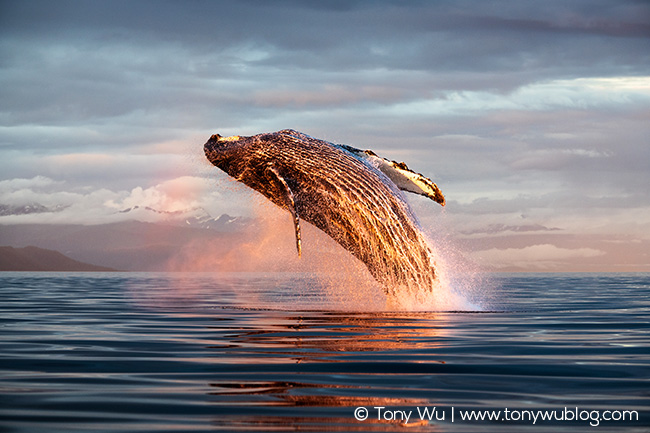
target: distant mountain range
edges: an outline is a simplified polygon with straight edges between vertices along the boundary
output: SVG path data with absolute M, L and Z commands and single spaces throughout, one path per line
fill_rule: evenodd
M 256 218 L 236 217 L 224 214 L 214 218 L 202 208 L 190 209 L 178 212 L 167 212 L 145 207 L 134 206 L 118 213 L 130 215 L 127 221 L 94 225 L 66 224 L 22 224 L 0 225 L 0 244 L 16 248 L 31 246 L 60 252 L 71 260 L 124 271 L 285 271 L 291 267 L 296 255 L 293 227 L 288 216 L 279 212 L 270 219 L 266 214 Z M 458 242 L 464 253 L 473 254 L 489 266 L 495 262 L 495 268 L 501 271 L 643 271 L 648 269 L 647 253 L 650 241 L 604 234 L 576 235 L 557 228 L 535 224 L 516 226 L 501 224 L 491 224 L 482 228 L 462 233 Z M 304 245 L 302 263 L 312 260 L 316 263 L 325 262 L 324 258 L 340 248 L 332 240 L 308 224 L 303 224 Z M 19 209 L 0 206 L 0 212 L 18 212 L 31 213 L 44 211 L 43 207 L 31 205 Z M 7 250 L 2 253 L 12 258 L 13 269 L 17 267 L 20 257 Z M 148 220 L 155 214 L 161 217 L 155 223 L 138 221 L 137 217 Z M 439 247 L 444 254 L 455 254 L 452 243 L 451 251 L 444 251 L 446 243 L 442 242 Z M 342 262 L 351 259 L 345 253 Z
M 67 208 L 69 206 L 61 205 L 52 206 L 48 207 L 41 204 L 35 203 L 30 204 L 17 206 L 2 204 L 0 204 L 0 216 L 17 215 L 25 215 L 37 213 L 60 212 Z
M 146 219 L 152 214 L 163 216 L 158 223 L 144 222 L 134 219 L 113 223 L 93 225 L 67 224 L 26 224 L 0 225 L 0 244 L 21 249 L 21 255 L 34 250 L 22 251 L 23 247 L 32 246 L 57 251 L 71 260 L 100 265 L 108 268 L 129 271 L 208 270 L 209 264 L 195 264 L 208 249 L 212 255 L 226 254 L 233 248 L 245 242 L 245 237 L 256 233 L 256 224 L 252 219 L 244 217 L 234 217 L 224 213 L 215 219 L 203 207 L 174 212 L 162 211 L 149 207 L 135 206 L 118 212 Z M 18 251 L 3 250 L 7 265 L 18 270 L 41 268 L 22 259 Z M 42 207 L 32 205 L 24 209 L 11 208 L 11 211 L 32 212 L 45 211 Z M 9 211 L 8 206 L 0 210 Z
M 227 214 L 222 214 L 219 218 L 214 218 L 206 212 L 204 213 L 187 218 L 183 221 L 185 226 L 197 228 L 209 229 L 226 232 L 240 231 L 252 223 L 251 220 L 243 217 L 231 216 Z
M 225 214 L 215 218 L 204 211 L 198 211 L 193 214 L 184 214 L 155 223 L 132 220 L 97 225 L 61 224 L 24 224 L 0 225 L 0 244 L 18 248 L 35 245 L 41 248 L 57 251 L 73 260 L 125 271 L 251 271 L 264 272 L 287 271 L 313 262 L 318 264 L 334 254 L 345 254 L 345 260 L 350 260 L 346 253 L 333 241 L 318 230 L 308 225 L 303 225 L 303 237 L 311 242 L 309 250 L 304 252 L 301 260 L 297 259 L 293 226 L 290 219 L 280 212 L 276 216 L 257 218 L 235 217 Z M 132 215 L 140 214 L 154 211 L 138 207 Z
M 169 270 L 169 263 L 189 245 L 198 248 L 212 248 L 217 245 L 224 251 L 242 240 L 241 232 L 246 225 L 242 220 L 226 216 L 213 219 L 191 219 L 169 223 L 148 223 L 134 220 L 100 225 L 22 224 L 0 226 L 0 245 L 19 247 L 34 245 L 39 247 L 58 251 L 74 260 L 86 262 L 126 271 L 160 271 Z
M 74 260 L 56 251 L 30 246 L 22 248 L 16 248 L 8 246 L 0 246 L 0 271 L 68 271 L 72 272 L 85 271 L 114 271 L 114 269 L 89 264 Z
M 240 229 L 251 223 L 249 219 L 242 217 L 234 217 L 227 214 L 223 214 L 217 218 L 213 217 L 204 209 L 200 207 L 175 211 L 163 211 L 146 206 L 142 207 L 138 205 L 118 211 L 122 214 L 141 214 L 139 215 L 153 214 L 162 215 L 164 218 L 161 223 L 172 225 L 179 225 L 196 228 L 202 228 L 223 231 L 232 231 Z

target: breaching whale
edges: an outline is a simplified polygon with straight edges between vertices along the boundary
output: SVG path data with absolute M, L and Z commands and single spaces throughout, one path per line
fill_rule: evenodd
M 393 294 L 403 290 L 433 290 L 437 277 L 436 266 L 416 218 L 399 189 L 426 196 L 444 206 L 444 196 L 434 182 L 420 174 L 412 171 L 404 164 L 378 157 L 374 152 L 316 139 L 297 131 L 287 129 L 272 133 L 265 133 L 247 137 L 237 136 L 223 137 L 217 134 L 211 136 L 204 146 L 205 155 L 210 162 L 238 181 L 259 192 L 276 205 L 289 211 L 293 220 L 297 251 L 300 256 L 302 249 L 300 219 L 305 220 L 320 229 L 362 262 L 387 293 Z

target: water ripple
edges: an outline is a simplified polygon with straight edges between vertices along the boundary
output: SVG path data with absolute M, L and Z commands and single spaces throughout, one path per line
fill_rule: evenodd
M 578 407 L 591 410 L 638 410 L 640 421 L 600 424 L 609 430 L 644 431 L 650 421 L 650 361 L 648 357 L 650 318 L 650 276 L 639 274 L 585 276 L 539 275 L 504 275 L 494 278 L 506 301 L 492 312 L 367 312 L 333 310 L 316 285 L 305 276 L 287 275 L 267 279 L 248 275 L 221 276 L 156 274 L 3 274 L 0 280 L 0 430 L 17 432 L 130 431 L 396 431 L 404 425 L 375 418 L 359 423 L 352 414 L 355 407 L 406 409 L 420 407 L 551 409 Z M 412 431 L 521 431 L 531 427 L 538 431 L 593 431 L 588 422 L 547 422 L 544 426 L 501 422 L 462 423 L 445 420 L 409 424 Z

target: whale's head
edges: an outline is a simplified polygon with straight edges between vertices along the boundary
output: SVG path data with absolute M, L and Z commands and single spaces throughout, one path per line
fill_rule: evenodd
M 214 134 L 210 138 L 204 145 L 204 151 L 206 156 L 210 163 L 232 176 L 236 178 L 242 167 L 241 161 L 238 161 L 245 151 L 246 145 L 250 142 L 249 137 L 234 136 L 224 137 L 218 134 Z

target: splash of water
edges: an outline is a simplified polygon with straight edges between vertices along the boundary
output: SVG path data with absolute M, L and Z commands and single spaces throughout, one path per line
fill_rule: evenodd
M 318 306 L 327 305 L 333 310 L 362 311 L 464 311 L 482 309 L 467 296 L 480 282 L 479 273 L 464 261 L 447 235 L 440 230 L 422 234 L 429 246 L 430 254 L 427 258 L 436 269 L 437 279 L 433 287 L 411 285 L 407 290 L 398 290 L 387 294 L 361 261 L 355 258 L 327 235 L 310 224 L 303 223 L 303 253 L 300 259 L 296 253 L 291 219 L 286 212 L 254 193 L 247 196 L 253 203 L 255 225 L 248 226 L 243 233 L 231 234 L 221 242 L 207 241 L 194 241 L 185 245 L 170 265 L 170 271 L 203 271 L 223 273 L 245 271 L 304 274 L 312 276 L 327 299 Z M 287 288 L 287 290 L 301 291 L 301 286 Z M 231 187 L 236 187 L 236 183 L 231 181 Z M 380 250 L 381 245 L 374 247 Z

